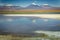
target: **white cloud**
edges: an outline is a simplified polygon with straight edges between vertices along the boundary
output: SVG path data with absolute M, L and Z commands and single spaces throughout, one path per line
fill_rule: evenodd
M 14 20 L 12 19 L 7 19 L 7 21 L 12 22 Z
M 37 22 L 35 21 L 37 20 L 32 20 L 33 23 Z
M 33 2 L 32 4 L 34 5 L 38 5 L 37 4 Z
M 48 4 L 42 4 L 45 5 L 50 5 Z
M 49 21 L 47 20 L 49 19 L 44 19 L 45 22 Z
M 14 6 L 11 4 L 7 4 L 4 6 Z

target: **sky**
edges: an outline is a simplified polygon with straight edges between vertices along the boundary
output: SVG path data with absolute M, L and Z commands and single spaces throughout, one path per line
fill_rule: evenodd
M 60 7 L 60 0 L 0 0 L 0 7 L 1 5 L 5 5 L 12 6 L 10 5 L 20 6 L 24 6 L 22 7 L 27 6 L 33 3 L 34 4 L 40 5 L 47 4 L 52 5 L 50 6 L 55 6 Z

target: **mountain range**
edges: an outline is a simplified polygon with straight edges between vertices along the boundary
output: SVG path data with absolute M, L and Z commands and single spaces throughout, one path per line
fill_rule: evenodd
M 26 9 L 31 10 L 60 10 L 60 7 L 55 7 L 48 5 L 39 5 L 41 6 L 32 4 L 26 7 L 16 6 L 0 6 L 0 10 L 28 10 Z

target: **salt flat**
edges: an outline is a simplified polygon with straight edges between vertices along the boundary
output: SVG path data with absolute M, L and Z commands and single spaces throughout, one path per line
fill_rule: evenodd
M 3 16 L 34 16 L 42 18 L 51 18 L 56 19 L 60 19 L 60 14 L 3 14 Z

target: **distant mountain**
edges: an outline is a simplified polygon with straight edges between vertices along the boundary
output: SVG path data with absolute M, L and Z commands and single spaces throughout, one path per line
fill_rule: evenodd
M 23 8 L 24 7 L 16 6 L 0 6 L 0 10 L 19 10 Z
M 38 5 L 34 5 L 32 4 L 28 6 L 24 9 L 39 9 L 41 7 Z
M 37 10 L 35 9 L 40 10 L 60 10 L 60 7 L 54 7 L 50 5 L 46 4 L 40 5 L 41 6 L 38 5 L 34 5 L 32 4 L 24 8 L 27 9 L 33 9 Z
M 53 8 L 52 7 L 52 6 L 45 4 L 41 5 L 40 4 L 41 9 L 45 10 Z
M 52 6 L 44 4 L 45 5 L 39 5 L 41 6 L 32 4 L 28 6 L 24 9 L 46 9 L 44 10 L 49 9 L 53 8 L 52 7 Z
M 48 8 L 53 7 L 47 4 L 42 4 L 44 5 L 39 5 L 44 8 Z
M 60 10 L 60 7 L 53 7 L 47 4 L 39 5 L 41 6 L 32 4 L 26 7 L 16 6 L 0 6 L 0 10 L 27 10 L 25 9 L 34 10 Z

